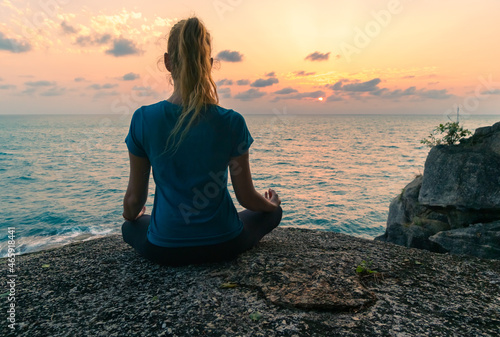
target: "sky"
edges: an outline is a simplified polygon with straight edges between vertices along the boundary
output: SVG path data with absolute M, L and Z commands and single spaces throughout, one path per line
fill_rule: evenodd
M 324 1 L 258 0 L 112 1 L 45 0 L 27 1 L 1 0 L 0 9 L 0 114 L 132 114 L 138 107 L 169 98 L 172 91 L 168 73 L 161 63 L 170 27 L 178 20 L 196 15 L 204 22 L 212 36 L 212 52 L 215 62 L 213 77 L 217 84 L 221 105 L 246 114 L 414 114 L 453 115 L 459 107 L 462 114 L 500 114 L 500 26 L 498 22 L 500 0 L 428 0 L 366 0 Z

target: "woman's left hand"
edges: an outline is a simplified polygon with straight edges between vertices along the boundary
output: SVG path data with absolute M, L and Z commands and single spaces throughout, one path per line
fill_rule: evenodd
M 146 208 L 146 206 L 144 206 L 141 211 L 140 211 L 138 215 L 135 219 L 136 220 L 141 217 L 141 216 L 145 214 Z

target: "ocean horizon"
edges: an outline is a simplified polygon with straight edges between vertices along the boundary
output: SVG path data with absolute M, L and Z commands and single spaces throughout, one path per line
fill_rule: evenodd
M 275 189 L 282 197 L 284 214 L 281 226 L 303 228 L 338 232 L 364 238 L 372 238 L 384 233 L 390 201 L 416 176 L 422 173 L 429 148 L 420 143 L 438 124 L 450 121 L 445 115 L 340 114 L 292 115 L 285 112 L 272 114 L 244 114 L 248 127 L 255 141 L 250 150 L 251 167 L 255 186 L 260 193 L 269 188 Z M 15 228 L 16 252 L 22 254 L 107 235 L 120 233 L 123 196 L 128 182 L 128 153 L 124 142 L 131 116 L 107 115 L 62 115 L 12 115 L 0 114 L 0 186 L 3 192 L 0 201 L 3 212 L 3 220 L 0 224 L 0 256 L 6 256 L 8 228 Z M 464 127 L 472 131 L 479 127 L 490 125 L 500 120 L 500 115 L 468 115 L 461 118 Z M 151 178 L 147 208 L 151 212 L 154 195 L 154 183 Z M 230 185 L 230 190 L 238 210 L 243 210 L 237 203 Z

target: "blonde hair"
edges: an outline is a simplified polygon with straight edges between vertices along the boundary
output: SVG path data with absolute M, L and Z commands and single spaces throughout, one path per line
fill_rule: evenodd
M 170 59 L 170 64 L 172 77 L 180 91 L 182 102 L 182 111 L 173 129 L 166 142 L 165 150 L 176 152 L 180 144 L 189 130 L 202 114 L 202 108 L 208 104 L 218 104 L 219 102 L 215 83 L 212 78 L 211 73 L 212 66 L 211 55 L 211 46 L 210 35 L 203 23 L 196 16 L 191 18 L 177 22 L 172 28 L 169 34 L 167 49 Z M 180 133 L 180 138 L 176 141 L 176 136 Z

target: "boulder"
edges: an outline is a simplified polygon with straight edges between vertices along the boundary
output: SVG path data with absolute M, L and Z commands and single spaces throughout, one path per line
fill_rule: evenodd
M 469 145 L 481 144 L 485 147 L 487 147 L 494 151 L 496 154 L 500 155 L 500 122 L 496 122 L 493 126 L 489 126 L 483 127 L 476 129 L 473 137 L 461 140 L 460 144 L 471 144 Z
M 448 252 L 456 254 L 468 254 L 483 258 L 500 259 L 500 122 L 493 125 L 477 129 L 473 136 L 463 140 L 457 145 L 440 145 L 432 148 L 426 160 L 423 176 L 418 177 L 405 187 L 400 195 L 391 202 L 385 234 L 374 239 L 408 247 L 424 249 L 436 252 Z
M 500 259 L 500 221 L 493 222 L 484 224 L 480 223 L 472 225 L 468 227 L 446 231 L 442 231 L 430 237 L 429 240 L 440 246 L 448 252 L 454 254 L 458 254 L 473 255 L 479 257 L 494 259 Z
M 481 209 L 500 210 L 500 155 L 487 148 L 465 145 L 446 146 L 442 145 L 431 148 L 425 164 L 423 181 L 418 200 L 423 205 L 453 208 L 461 210 L 477 210 Z
M 442 145 L 433 147 L 429 153 L 425 163 L 423 181 L 418 200 L 422 205 L 454 208 L 463 211 L 485 209 L 491 211 L 496 210 L 500 211 L 500 122 L 493 125 L 477 129 L 472 137 L 462 140 L 459 145 Z
M 387 227 L 385 234 L 376 238 L 377 241 L 389 242 L 408 247 L 415 248 L 424 249 L 436 252 L 442 252 L 442 249 L 434 243 L 428 240 L 429 237 L 443 230 L 449 229 L 446 215 L 435 212 L 426 207 L 422 206 L 418 203 L 418 196 L 423 180 L 422 176 L 417 176 L 414 180 L 403 189 L 401 195 L 393 199 L 390 205 Z

